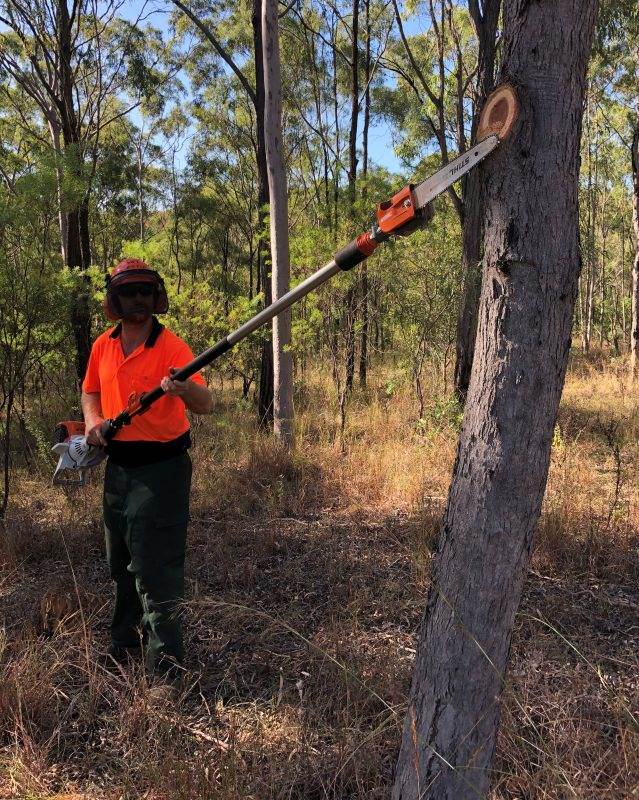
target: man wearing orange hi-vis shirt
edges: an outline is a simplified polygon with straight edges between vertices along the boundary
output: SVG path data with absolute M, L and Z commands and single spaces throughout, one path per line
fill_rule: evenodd
M 184 567 L 192 466 L 188 452 L 191 442 L 187 410 L 197 414 L 211 413 L 212 395 L 199 373 L 184 381 L 172 380 L 173 373 L 194 359 L 188 344 L 162 325 L 154 315 L 168 311 L 168 299 L 162 278 L 143 261 L 125 258 L 108 275 L 104 309 L 108 319 L 117 324 L 99 336 L 94 342 L 82 388 L 82 404 L 88 444 L 105 447 L 107 455 L 103 503 L 107 560 L 117 590 L 111 630 L 112 642 L 108 652 L 109 658 L 122 664 L 144 644 L 147 668 L 153 676 L 173 684 L 180 680 L 184 655 L 180 611 L 184 595 Z M 114 417 L 127 405 L 128 397 L 154 389 L 159 383 L 166 394 L 119 431 L 116 438 L 106 441 L 101 430 L 104 420 Z

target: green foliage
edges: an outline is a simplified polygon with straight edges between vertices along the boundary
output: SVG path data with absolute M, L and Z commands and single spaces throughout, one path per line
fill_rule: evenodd
M 97 39 L 75 53 L 80 142 L 56 149 L 40 104 L 10 70 L 9 56 L 22 70 L 29 52 L 45 57 L 14 33 L 1 32 L 0 165 L 0 297 L 5 339 L 3 369 L 21 377 L 4 383 L 20 392 L 36 379 L 53 384 L 56 373 L 65 370 L 66 392 L 72 393 L 73 336 L 70 321 L 71 299 L 84 288 L 83 277 L 62 267 L 58 214 L 75 209 L 88 197 L 92 260 L 91 278 L 94 333 L 106 325 L 101 310 L 105 273 L 123 255 L 143 257 L 164 275 L 171 303 L 166 321 L 199 352 L 255 314 L 264 300 L 257 259 L 268 258 L 268 221 L 258 207 L 257 130 L 252 90 L 256 83 L 250 3 L 194 0 L 188 5 L 208 27 L 251 88 L 250 93 L 194 23 L 173 9 L 169 24 L 151 27 L 116 14 L 106 22 Z M 400 7 L 414 63 L 410 61 L 389 5 L 371 0 L 369 24 L 371 59 L 367 65 L 364 5 L 360 7 L 358 50 L 360 115 L 358 120 L 356 200 L 348 192 L 349 141 L 352 83 L 352 3 L 328 6 L 315 0 L 303 0 L 282 10 L 280 39 L 284 104 L 283 133 L 289 188 L 291 280 L 293 286 L 329 260 L 335 251 L 370 226 L 376 203 L 391 197 L 407 180 L 420 181 L 439 167 L 444 156 L 452 157 L 468 140 L 475 101 L 474 82 L 478 44 L 465 5 L 411 0 Z M 393 359 L 393 381 L 411 381 L 418 399 L 420 425 L 458 424 L 455 409 L 430 403 L 440 388 L 421 385 L 429 366 L 445 378 L 450 374 L 462 283 L 460 210 L 444 195 L 428 229 L 386 244 L 367 263 L 366 318 L 361 270 L 343 274 L 292 309 L 293 351 L 299 385 L 308 362 L 327 364 L 334 375 L 343 370 L 350 341 L 359 359 L 365 329 L 369 370 L 375 375 L 379 362 Z M 634 249 L 631 215 L 629 144 L 636 121 L 638 20 L 635 2 L 603 2 L 597 48 L 592 58 L 582 154 L 581 219 L 584 266 L 576 324 L 583 336 L 589 318 L 592 337 L 622 349 L 629 336 L 631 263 Z M 394 175 L 363 157 L 365 70 L 369 70 L 371 137 L 380 121 L 391 129 L 388 144 L 403 161 L 403 175 Z M 214 365 L 220 377 L 241 377 L 246 396 L 258 381 L 261 346 L 269 337 L 268 326 Z M 95 23 L 84 6 L 79 28 L 86 34 Z M 97 122 L 95 82 L 99 69 L 103 82 Z M 381 393 L 395 390 L 381 379 Z M 441 113 L 428 94 L 441 99 Z

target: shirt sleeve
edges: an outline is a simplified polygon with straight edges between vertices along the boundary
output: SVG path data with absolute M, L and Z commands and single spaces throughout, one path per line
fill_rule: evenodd
M 172 365 L 178 369 L 184 366 L 193 360 L 195 357 L 191 349 L 187 343 L 178 338 L 176 342 L 175 352 L 172 359 Z M 190 380 L 200 385 L 205 386 L 207 385 L 200 372 L 198 372 L 191 376 Z
M 98 393 L 101 391 L 101 387 L 99 373 L 99 356 L 97 342 L 92 347 L 85 376 L 82 385 L 82 390 L 86 393 Z

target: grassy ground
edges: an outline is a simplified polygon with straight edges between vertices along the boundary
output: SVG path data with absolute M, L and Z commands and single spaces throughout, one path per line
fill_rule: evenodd
M 22 476 L 7 520 L 0 585 L 0 798 L 63 798 L 174 800 L 260 800 L 387 799 L 415 648 L 415 633 L 425 601 L 433 546 L 446 495 L 456 441 L 458 416 L 451 404 L 431 398 L 426 419 L 418 423 L 410 388 L 383 381 L 352 401 L 343 443 L 330 387 L 312 379 L 298 402 L 298 449 L 291 459 L 254 431 L 251 413 L 226 389 L 218 416 L 196 423 L 195 474 L 189 547 L 187 627 L 192 679 L 179 710 L 153 706 L 139 666 L 112 676 L 99 666 L 99 656 L 107 644 L 111 589 L 103 559 L 99 482 L 83 491 L 53 489 L 44 477 Z M 639 594 L 637 455 L 638 405 L 621 368 L 577 359 L 572 366 L 556 431 L 550 479 L 536 549 L 517 622 L 503 704 L 502 725 L 494 768 L 493 800 L 538 799 L 628 800 L 639 795 Z

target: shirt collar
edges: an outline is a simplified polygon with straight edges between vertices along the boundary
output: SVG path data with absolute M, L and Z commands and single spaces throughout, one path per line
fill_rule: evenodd
M 163 324 L 159 322 L 157 318 L 153 315 L 152 320 L 152 327 L 150 333 L 145 342 L 145 348 L 150 348 L 154 346 L 164 328 Z M 109 336 L 112 339 L 116 339 L 120 336 L 122 328 L 121 322 L 118 322 Z

